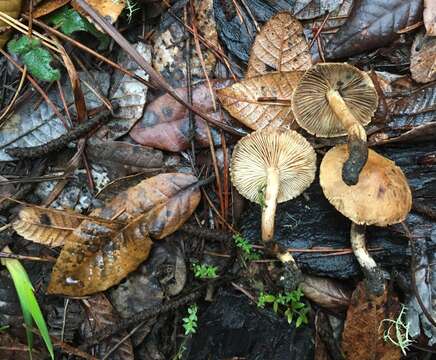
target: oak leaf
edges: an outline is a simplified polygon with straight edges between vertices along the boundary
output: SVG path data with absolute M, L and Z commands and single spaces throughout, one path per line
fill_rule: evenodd
M 293 72 L 274 73 L 262 75 L 238 82 L 229 87 L 217 90 L 217 95 L 226 110 L 234 117 L 248 127 L 254 130 L 270 126 L 274 127 L 283 126 L 296 127 L 292 111 L 291 104 L 292 93 L 304 72 L 302 71 L 291 71 Z
M 303 28 L 300 22 L 288 12 L 281 12 L 272 17 L 263 27 L 258 35 L 257 35 L 251 50 L 246 77 L 248 78 L 276 71 L 280 72 L 285 71 L 302 70 L 306 70 L 310 68 L 312 64 L 311 54 L 303 32 Z

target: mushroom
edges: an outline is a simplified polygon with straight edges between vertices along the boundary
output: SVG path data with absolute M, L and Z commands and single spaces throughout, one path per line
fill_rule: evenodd
M 341 176 L 341 169 L 349 155 L 348 146 L 340 145 L 329 150 L 323 158 L 320 168 L 320 184 L 327 199 L 337 210 L 352 221 L 350 238 L 353 251 L 365 275 L 368 290 L 373 294 L 378 295 L 382 293 L 384 288 L 383 274 L 367 250 L 365 244 L 365 225 L 374 225 L 382 227 L 401 222 L 406 218 L 411 208 L 412 196 L 407 180 L 401 169 L 392 161 L 378 154 L 374 150 L 369 150 L 368 159 L 362 170 L 359 182 L 354 186 L 350 187 L 345 184 Z
M 271 245 L 271 241 L 274 236 L 274 228 L 276 207 L 277 203 L 285 202 L 298 196 L 313 182 L 316 170 L 316 153 L 308 141 L 295 131 L 282 128 L 265 128 L 256 131 L 241 139 L 236 145 L 233 152 L 231 164 L 231 176 L 232 182 L 240 194 L 249 200 L 262 205 L 262 214 L 261 227 L 262 239 L 267 245 Z M 288 278 L 285 285 L 290 289 L 295 287 L 301 274 L 291 254 L 285 252 L 277 255 L 284 264 L 287 271 Z
M 377 108 L 378 96 L 371 79 L 366 73 L 348 64 L 340 63 L 322 63 L 314 66 L 307 71 L 300 81 L 293 94 L 292 107 L 297 122 L 300 126 L 311 134 L 321 137 L 336 137 L 348 134 L 348 142 L 350 154 L 342 169 L 342 178 L 347 185 L 355 185 L 358 181 L 359 175 L 367 160 L 368 153 L 366 133 L 363 126 L 368 124 Z

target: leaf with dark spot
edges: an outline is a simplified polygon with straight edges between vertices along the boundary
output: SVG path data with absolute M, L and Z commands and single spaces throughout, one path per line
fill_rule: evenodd
M 397 32 L 406 27 L 416 23 L 421 20 L 423 7 L 422 0 L 356 0 L 347 22 L 343 25 L 330 42 L 326 44 L 325 51 L 326 58 L 333 59 L 343 58 L 380 47 L 386 46 L 399 36 Z

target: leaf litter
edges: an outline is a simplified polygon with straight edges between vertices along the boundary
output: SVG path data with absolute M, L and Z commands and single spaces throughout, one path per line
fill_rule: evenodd
M 60 82 L 41 82 L 38 92 L 10 68 L 1 69 L 5 87 L 1 117 L 6 120 L 0 130 L 0 155 L 4 205 L 0 221 L 9 228 L 0 243 L 9 244 L 29 270 L 41 299 L 44 291 L 53 295 L 44 299 L 57 310 L 47 319 L 52 334 L 65 340 L 58 351 L 88 358 L 172 358 L 202 359 L 214 349 L 217 358 L 258 355 L 266 359 L 311 358 L 355 358 L 400 359 L 404 338 L 395 337 L 389 324 L 408 326 L 409 336 L 422 354 L 435 342 L 431 316 L 434 305 L 434 270 L 427 254 L 434 250 L 434 156 L 435 124 L 433 12 L 432 1 L 300 0 L 263 1 L 223 0 L 161 2 L 158 12 L 150 2 L 90 0 L 92 12 L 79 0 L 69 3 L 64 1 L 35 3 L 34 15 L 50 26 L 52 20 L 69 37 L 61 37 L 34 22 L 31 30 L 48 31 L 66 48 L 58 55 L 49 49 L 50 64 L 59 71 Z M 406 222 L 419 248 L 409 248 L 402 227 L 368 229 L 368 247 L 385 272 L 391 272 L 388 289 L 395 287 L 408 310 L 399 317 L 400 305 L 390 290 L 378 298 L 371 298 L 360 281 L 362 277 L 348 241 L 348 222 L 330 208 L 316 183 L 297 199 L 278 208 L 276 243 L 291 252 L 304 273 L 301 289 L 310 308 L 309 324 L 296 329 L 279 312 L 255 310 L 254 303 L 262 292 L 280 298 L 284 266 L 274 258 L 275 251 L 258 244 L 260 209 L 251 207 L 243 213 L 244 202 L 231 187 L 230 166 L 236 135 L 268 127 L 295 129 L 307 137 L 321 157 L 332 146 L 345 139 L 315 139 L 296 126 L 292 109 L 293 92 L 305 71 L 321 60 L 342 59 L 369 73 L 381 100 L 376 118 L 367 126 L 368 142 L 403 168 L 414 193 L 414 207 Z M 1 344 L 23 346 L 16 335 L 22 323 L 4 315 L 14 300 L 1 292 L 0 321 L 14 327 L 14 332 L 0 331 Z M 181 316 L 195 298 L 199 305 L 198 333 L 184 338 Z M 219 270 L 217 279 L 197 280 L 191 272 L 192 264 L 211 264 Z M 87 133 L 70 138 L 72 132 L 106 108 L 103 122 Z M 11 148 L 29 148 L 39 145 L 38 160 L 14 160 Z M 240 253 L 242 248 L 235 248 L 231 232 L 241 230 L 244 249 L 257 245 L 255 258 Z M 79 321 L 68 326 L 71 301 Z M 63 136 L 67 139 L 54 149 L 50 144 Z M 99 16 L 105 17 L 115 28 L 103 24 Z M 41 48 L 53 43 L 42 37 Z M 253 333 L 244 333 L 247 326 L 258 329 Z M 264 333 L 266 323 L 275 329 Z M 189 103 L 200 116 L 188 110 Z M 60 294 L 69 299 L 62 305 Z M 16 61 L 26 65 L 23 55 Z M 50 105 L 39 94 L 48 95 Z

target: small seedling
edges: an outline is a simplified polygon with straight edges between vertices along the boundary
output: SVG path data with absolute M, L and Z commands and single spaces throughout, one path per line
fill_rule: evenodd
M 183 326 L 185 330 L 185 336 L 189 335 L 194 334 L 196 333 L 198 317 L 197 316 L 197 312 L 198 308 L 196 304 L 192 304 L 188 309 L 188 316 L 182 319 L 183 321 Z
M 213 279 L 218 277 L 217 272 L 217 268 L 218 267 L 205 264 L 201 264 L 195 263 L 191 266 L 193 267 L 194 275 L 196 278 L 203 279 Z
M 290 325 L 296 315 L 296 328 L 300 327 L 303 323 L 306 324 L 308 323 L 307 313 L 309 312 L 309 307 L 300 299 L 303 297 L 303 293 L 299 287 L 298 289 L 293 291 L 289 293 L 280 293 L 276 295 L 272 294 L 268 294 L 261 292 L 259 296 L 257 306 L 261 308 L 264 308 L 266 304 L 271 304 L 274 312 L 279 314 L 279 311 L 282 311 L 287 320 Z M 284 306 L 287 309 L 283 309 Z
M 235 234 L 233 238 L 237 247 L 241 249 L 241 254 L 244 261 L 248 261 L 259 260 L 260 258 L 260 254 L 256 251 L 254 250 L 252 245 L 243 237 L 239 234 Z
M 379 328 L 386 322 L 390 324 L 388 329 L 383 332 L 383 338 L 385 342 L 390 342 L 394 345 L 399 347 L 404 355 L 406 355 L 406 351 L 413 342 L 409 336 L 409 330 L 410 324 L 405 322 L 405 313 L 407 310 L 406 306 L 402 305 L 400 313 L 396 320 L 390 319 L 383 319 L 380 324 Z M 395 333 L 391 336 L 392 332 Z
M 127 0 L 125 8 L 125 16 L 126 16 L 129 23 L 131 22 L 134 14 L 135 13 L 139 10 L 140 10 L 140 7 L 139 7 L 137 2 L 133 0 Z

